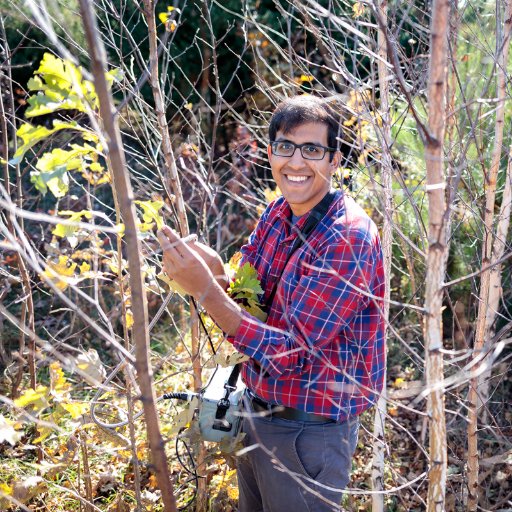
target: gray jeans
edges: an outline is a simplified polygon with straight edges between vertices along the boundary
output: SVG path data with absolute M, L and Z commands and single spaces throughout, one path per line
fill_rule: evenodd
M 285 511 L 300 512 L 323 512 L 340 510 L 341 492 L 348 484 L 351 467 L 351 459 L 357 443 L 359 423 L 356 418 L 342 423 L 324 423 L 295 421 L 272 417 L 253 416 L 245 419 L 242 428 L 246 435 L 244 442 L 245 446 L 254 448 L 237 458 L 237 473 L 239 489 L 239 512 L 281 512 Z

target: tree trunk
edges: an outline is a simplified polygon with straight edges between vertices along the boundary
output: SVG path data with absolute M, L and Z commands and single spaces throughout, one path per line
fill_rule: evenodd
M 387 39 L 386 35 L 387 23 L 387 0 L 381 0 L 376 6 L 379 18 L 378 39 L 378 53 L 381 58 L 378 62 L 378 71 L 380 102 L 381 130 L 377 125 L 376 130 L 381 150 L 381 159 L 380 166 L 382 186 L 382 194 L 381 205 L 384 216 L 382 235 L 386 281 L 386 290 L 382 313 L 387 325 L 389 318 L 389 310 L 392 244 L 392 214 L 393 210 L 392 193 L 392 180 L 393 170 L 391 152 L 391 131 L 389 109 L 389 79 L 390 75 L 387 64 Z M 386 413 L 386 375 L 384 381 L 384 388 L 377 405 L 374 420 L 374 430 L 372 474 L 372 491 L 384 491 L 385 450 L 386 446 L 384 429 Z M 384 512 L 384 493 L 377 493 L 372 495 L 372 512 Z
M 490 310 L 489 300 L 491 295 L 491 274 L 499 273 L 499 269 L 490 270 L 489 266 L 493 261 L 493 230 L 497 175 L 502 154 L 503 133 L 506 93 L 506 72 L 512 20 L 512 0 L 507 0 L 505 10 L 505 18 L 503 38 L 497 37 L 496 67 L 497 71 L 497 98 L 494 145 L 492 155 L 490 169 L 485 175 L 484 238 L 482 252 L 482 268 L 488 268 L 481 274 L 478 313 L 475 331 L 473 358 L 479 358 L 484 347 L 486 336 L 489 332 L 494 322 L 490 322 L 489 314 L 496 315 L 498 302 L 493 303 L 494 309 Z M 478 442 L 477 432 L 478 426 L 479 399 L 478 390 L 479 378 L 475 377 L 470 380 L 468 399 L 468 511 L 475 512 L 478 506 L 479 487 L 478 478 L 479 469 Z M 501 3 L 497 1 L 496 10 L 500 12 Z M 478 362 L 474 367 L 474 372 L 478 369 L 482 362 Z M 501 250 L 496 236 L 497 251 Z M 499 25 L 496 34 L 500 33 Z M 498 25 L 500 17 L 496 18 Z
M 162 140 L 162 150 L 165 163 L 166 175 L 170 183 L 178 218 L 178 226 L 181 236 L 189 235 L 189 229 L 182 191 L 171 141 L 166 114 L 164 99 L 160 85 L 159 72 L 157 34 L 154 9 L 155 5 L 154 0 L 144 0 L 144 14 L 148 28 L 150 59 L 150 79 L 158 122 L 158 127 Z M 192 345 L 192 360 L 195 392 L 199 391 L 202 386 L 202 370 L 199 331 L 199 322 L 194 303 L 189 301 Z M 198 485 L 198 493 L 196 510 L 206 510 L 207 502 L 206 478 L 200 478 Z M 196 465 L 203 470 L 205 469 L 205 451 L 203 443 L 199 441 L 196 447 Z M 209 72 L 207 67 L 204 71 L 206 78 Z M 163 186 L 167 188 L 167 183 Z
M 144 410 L 150 447 L 158 485 L 161 492 L 165 512 L 176 512 L 176 507 L 164 444 L 160 431 L 159 420 L 155 404 L 155 400 L 149 356 L 149 339 L 146 295 L 142 271 L 141 250 L 137 232 L 137 220 L 133 200 L 133 193 L 126 166 L 119 127 L 115 120 L 113 107 L 105 75 L 106 65 L 105 51 L 98 31 L 95 17 L 90 0 L 80 0 L 80 9 L 88 43 L 95 86 L 99 101 L 101 118 L 106 135 L 107 147 L 113 182 L 118 197 L 121 214 L 126 227 L 125 232 L 129 270 L 133 318 L 134 316 L 133 337 L 135 349 L 137 375 L 141 390 L 141 398 Z
M 443 361 L 442 312 L 443 284 L 448 250 L 445 220 L 446 204 L 445 195 L 444 156 L 443 145 L 446 121 L 445 116 L 447 61 L 447 38 L 450 9 L 449 0 L 434 0 L 432 7 L 431 34 L 431 51 L 428 80 L 428 131 L 425 142 L 425 151 L 429 221 L 425 303 L 426 315 L 424 324 L 425 336 L 425 348 L 426 380 L 429 391 L 428 400 L 429 422 L 429 483 L 427 501 L 428 512 L 440 512 L 445 510 L 445 493 L 447 470 L 447 455 L 446 428 L 443 381 L 444 375 Z

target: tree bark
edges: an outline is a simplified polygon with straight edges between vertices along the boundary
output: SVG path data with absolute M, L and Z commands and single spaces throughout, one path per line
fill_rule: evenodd
M 105 132 L 113 182 L 119 201 L 119 206 L 125 226 L 125 236 L 129 269 L 134 323 L 133 328 L 133 338 L 135 349 L 137 375 L 141 390 L 141 395 L 145 416 L 150 447 L 158 485 L 161 491 L 164 510 L 168 512 L 176 512 L 176 507 L 164 444 L 160 431 L 158 414 L 156 409 L 149 355 L 149 341 L 147 303 L 142 272 L 141 249 L 137 234 L 137 220 L 133 200 L 133 193 L 126 165 L 119 127 L 115 120 L 114 111 L 105 75 L 106 67 L 106 60 L 104 47 L 98 31 L 91 0 L 80 0 L 80 9 L 88 43 L 95 86 L 99 101 L 101 118 Z
M 391 272 L 392 246 L 392 214 L 393 210 L 392 193 L 392 180 L 393 170 L 391 152 L 391 146 L 392 142 L 389 109 L 389 82 L 390 74 L 387 64 L 387 38 L 385 32 L 387 28 L 387 0 L 382 0 L 376 3 L 376 7 L 380 20 L 378 26 L 378 53 L 381 58 L 378 62 L 378 76 L 379 84 L 381 128 L 377 125 L 376 130 L 381 150 L 381 159 L 380 166 L 382 186 L 382 197 L 381 201 L 384 218 L 382 233 L 382 237 L 386 283 L 385 299 L 382 313 L 387 326 L 389 318 L 390 282 Z M 372 474 L 372 491 L 384 491 L 385 450 L 385 424 L 387 396 L 386 383 L 378 402 L 374 419 L 374 430 Z M 377 493 L 372 495 L 372 512 L 384 512 L 384 493 Z M 384 384 L 387 379 L 385 375 Z
M 169 132 L 163 95 L 161 90 L 159 78 L 158 50 L 156 24 L 154 13 L 154 9 L 155 5 L 153 0 L 144 0 L 144 14 L 148 28 L 150 71 L 150 77 L 149 79 L 155 103 L 155 109 L 157 117 L 158 127 L 162 140 L 162 152 L 165 164 L 165 168 L 166 172 L 165 177 L 169 181 L 162 184 L 168 192 L 168 186 L 170 185 L 174 198 L 174 204 L 178 217 L 178 226 L 181 236 L 186 236 L 189 234 L 187 218 L 176 164 L 173 151 Z M 172 195 L 168 193 L 169 198 Z
M 152 0 L 144 0 L 144 14 L 148 28 L 150 59 L 150 83 L 152 90 L 158 122 L 158 127 L 162 140 L 162 151 L 165 163 L 166 172 L 165 176 L 169 181 L 174 198 L 174 203 L 178 218 L 178 226 L 181 236 L 189 235 L 189 229 L 182 191 L 170 137 L 164 101 L 159 79 L 159 71 L 157 34 L 154 9 L 156 3 Z M 197 393 L 202 388 L 202 369 L 198 318 L 194 304 L 191 299 L 189 306 L 190 310 L 191 345 L 194 383 L 194 388 Z M 196 511 L 206 510 L 207 498 L 206 479 L 200 478 L 198 485 L 198 494 L 196 506 Z M 203 443 L 199 442 L 197 447 L 196 466 L 205 469 L 205 451 Z M 206 78 L 209 72 L 207 67 L 204 71 Z M 168 186 L 164 182 L 164 187 Z
M 429 425 L 429 483 L 427 501 L 428 512 L 442 512 L 445 508 L 445 492 L 447 472 L 447 453 L 446 428 L 443 381 L 444 375 L 443 361 L 442 314 L 443 285 L 448 248 L 446 232 L 445 215 L 446 210 L 444 164 L 444 146 L 447 62 L 447 39 L 450 10 L 449 0 L 434 0 L 432 7 L 431 34 L 431 50 L 428 80 L 428 132 L 425 142 L 425 151 L 429 221 L 425 305 L 426 313 L 424 325 L 426 353 L 425 357 L 427 386 L 430 391 L 428 397 Z
M 496 66 L 497 72 L 497 100 L 494 143 L 490 167 L 485 177 L 484 237 L 482 251 L 482 269 L 490 266 L 492 262 L 498 260 L 493 253 L 493 240 L 497 247 L 497 251 L 503 250 L 499 245 L 505 241 L 493 236 L 494 213 L 496 193 L 496 185 L 502 151 L 506 93 L 506 69 L 508 62 L 508 55 L 510 40 L 512 19 L 512 0 L 506 1 L 503 39 L 497 38 Z M 471 512 L 476 512 L 478 506 L 479 488 L 478 475 L 479 471 L 478 438 L 477 434 L 478 424 L 479 401 L 478 388 L 479 380 L 476 376 L 470 380 L 468 399 L 468 498 L 467 509 Z M 489 334 L 492 327 L 497 310 L 499 298 L 493 297 L 492 311 L 489 302 L 490 296 L 497 293 L 496 282 L 496 276 L 501 270 L 497 267 L 483 271 L 480 278 L 479 306 L 475 332 L 473 358 L 479 358 L 485 344 L 485 336 Z M 495 288 L 491 295 L 491 278 Z M 501 4 L 497 1 L 496 10 L 500 9 Z M 482 361 L 474 366 L 476 372 Z M 497 33 L 501 32 L 497 26 Z

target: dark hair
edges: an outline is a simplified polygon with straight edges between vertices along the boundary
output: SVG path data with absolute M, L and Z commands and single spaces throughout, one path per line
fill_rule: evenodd
M 269 138 L 272 142 L 275 139 L 277 132 L 281 131 L 286 134 L 292 131 L 299 126 L 306 123 L 321 123 L 327 125 L 328 131 L 328 147 L 337 149 L 341 146 L 338 140 L 342 132 L 342 116 L 336 109 L 332 103 L 325 99 L 309 95 L 301 95 L 288 98 L 278 104 L 271 118 L 269 126 Z M 329 157 L 332 159 L 332 152 Z

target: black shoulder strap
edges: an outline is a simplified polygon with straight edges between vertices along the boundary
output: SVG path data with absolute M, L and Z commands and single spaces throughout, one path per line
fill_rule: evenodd
M 238 364 L 234 365 L 233 369 L 226 383 L 226 387 L 227 386 L 233 390 L 236 389 L 238 377 L 241 369 L 241 363 L 236 363 Z
M 299 232 L 291 251 L 287 259 L 287 263 L 294 252 L 301 246 L 302 246 L 308 237 L 325 216 L 335 198 L 335 191 L 329 191 L 310 213 L 309 217 L 303 227 Z
M 303 245 L 308 237 L 314 230 L 324 217 L 335 199 L 336 193 L 333 191 L 329 191 L 324 197 L 313 209 L 310 213 L 308 218 L 302 229 L 301 228 L 283 267 L 283 271 L 294 252 Z M 277 279 L 274 284 L 270 295 L 265 305 L 267 312 L 269 312 L 275 297 L 279 280 Z

